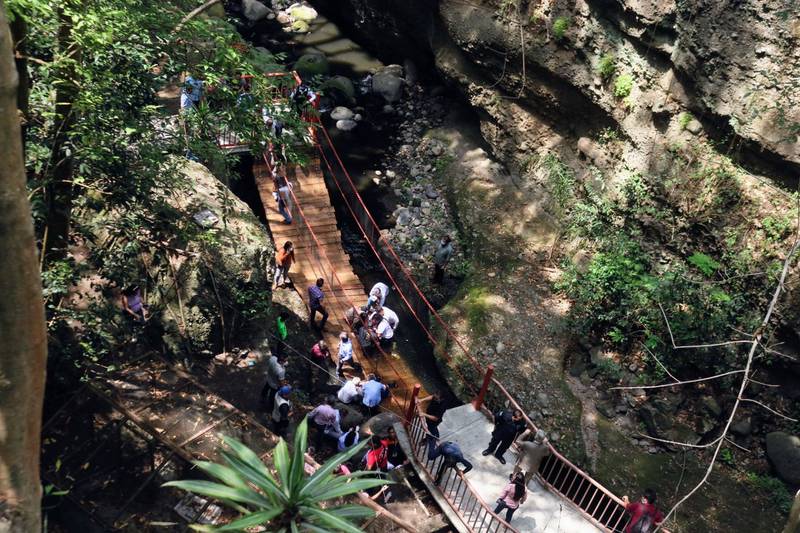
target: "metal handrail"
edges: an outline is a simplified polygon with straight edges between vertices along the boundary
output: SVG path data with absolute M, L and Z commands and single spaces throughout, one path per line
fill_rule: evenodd
M 456 469 L 448 469 L 438 486 L 439 491 L 453 511 L 459 516 L 466 527 L 471 531 L 477 532 L 485 530 L 495 533 L 520 533 L 513 526 L 494 513 L 462 473 Z M 407 425 L 412 451 L 419 462 L 420 467 L 425 470 L 430 477 L 434 478 L 437 470 L 445 457 L 441 456 L 433 460 L 428 459 L 426 438 L 430 435 L 425 418 L 417 405 L 413 418 Z

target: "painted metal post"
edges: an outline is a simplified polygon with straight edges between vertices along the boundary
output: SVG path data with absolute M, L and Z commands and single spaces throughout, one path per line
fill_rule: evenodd
M 480 410 L 483 404 L 486 393 L 490 384 L 491 380 L 494 370 L 494 365 L 490 363 L 487 367 L 483 382 L 481 387 L 476 397 L 472 402 L 474 407 L 476 411 Z
M 409 427 L 414 418 L 416 408 L 416 404 L 419 393 L 421 389 L 421 385 L 417 383 L 414 386 L 409 403 L 407 408 L 406 417 L 404 422 L 407 427 Z

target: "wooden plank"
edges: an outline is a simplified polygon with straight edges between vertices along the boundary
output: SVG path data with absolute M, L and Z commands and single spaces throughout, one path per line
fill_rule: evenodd
M 315 159 L 305 168 L 294 167 L 287 169 L 287 176 L 293 184 L 293 189 L 298 206 L 293 208 L 294 222 L 290 225 L 284 224 L 273 197 L 271 176 L 263 165 L 255 165 L 254 172 L 258 189 L 274 239 L 279 246 L 284 240 L 293 240 L 296 252 L 296 261 L 289 275 L 302 299 L 308 305 L 307 287 L 312 285 L 319 276 L 327 281 L 324 287 L 326 307 L 329 313 L 329 321 L 323 336 L 332 347 L 338 345 L 338 332 L 350 329 L 343 317 L 350 305 L 363 305 L 366 297 L 366 289 L 353 271 L 349 256 L 342 247 L 340 230 L 337 223 L 329 192 L 319 168 L 319 161 Z M 386 383 L 397 383 L 392 392 L 392 398 L 387 407 L 401 415 L 405 413 L 407 401 L 417 380 L 412 371 L 398 355 L 365 357 L 357 341 L 354 345 L 354 359 L 362 364 L 365 373 L 375 372 L 380 374 Z M 300 216 L 301 207 L 304 216 Z

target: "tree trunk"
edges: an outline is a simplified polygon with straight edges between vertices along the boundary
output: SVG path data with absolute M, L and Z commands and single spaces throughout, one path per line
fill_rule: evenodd
M 45 234 L 43 244 L 45 260 L 48 263 L 65 258 L 68 250 L 68 242 L 73 200 L 73 158 L 69 148 L 70 134 L 75 121 L 73 113 L 73 105 L 77 89 L 74 82 L 75 74 L 72 61 L 60 70 L 58 77 L 60 82 L 56 89 L 54 139 L 52 148 L 51 161 L 52 174 L 44 178 L 49 181 L 45 188 L 46 208 Z M 60 51 L 64 54 L 71 52 L 75 61 L 79 60 L 80 51 L 71 49 L 72 21 L 62 8 L 58 10 L 59 25 L 58 38 Z
M 798 491 L 795 496 L 793 505 L 790 512 L 789 518 L 783 533 L 800 533 L 800 491 Z
M 0 530 L 16 532 L 33 532 L 41 530 L 39 465 L 41 421 L 46 359 L 46 337 L 42 294 L 32 220 L 27 196 L 17 103 L 18 78 L 12 53 L 12 42 L 4 4 L 0 1 L 0 162 L 0 284 Z

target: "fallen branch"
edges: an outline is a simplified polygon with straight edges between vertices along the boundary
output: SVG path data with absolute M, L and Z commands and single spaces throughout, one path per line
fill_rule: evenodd
M 665 388 L 675 386 L 707 381 L 730 375 L 746 372 L 744 370 L 735 370 L 707 377 L 690 380 L 685 380 L 672 383 L 662 384 L 658 385 L 640 386 L 611 387 L 609 390 L 621 390 L 644 389 L 650 389 Z
M 222 0 L 210 0 L 205 3 L 197 8 L 193 10 L 184 17 L 175 28 L 173 31 L 174 34 L 180 32 L 185 24 L 214 5 L 220 2 Z

